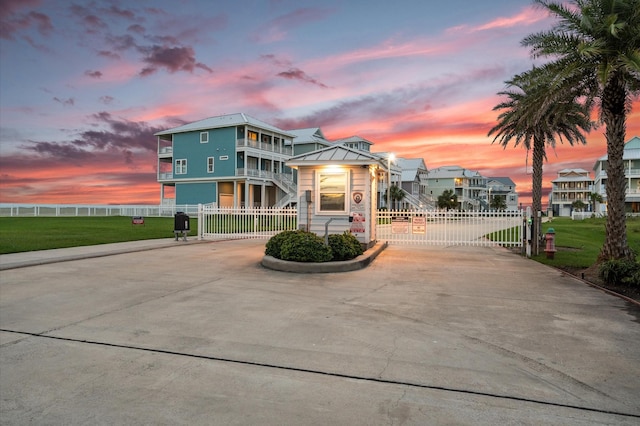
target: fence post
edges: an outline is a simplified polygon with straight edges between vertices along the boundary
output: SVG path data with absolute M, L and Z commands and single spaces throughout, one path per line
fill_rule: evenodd
M 198 204 L 198 213 L 197 218 L 198 222 L 197 229 L 198 236 L 198 240 L 202 240 L 203 238 L 203 222 L 204 214 L 202 206 L 202 204 Z

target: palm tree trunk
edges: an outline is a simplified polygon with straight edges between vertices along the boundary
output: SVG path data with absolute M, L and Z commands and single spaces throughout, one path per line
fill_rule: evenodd
M 539 135 L 534 135 L 533 152 L 533 163 L 532 186 L 532 208 L 533 212 L 532 229 L 532 255 L 537 256 L 539 253 L 539 243 L 540 221 L 537 213 L 541 211 L 542 188 L 543 168 L 543 163 L 545 154 L 544 147 L 544 138 Z
M 626 230 L 625 200 L 626 186 L 623 157 L 626 131 L 626 90 L 622 79 L 614 75 L 605 86 L 602 97 L 602 108 L 603 120 L 606 126 L 607 154 L 607 179 L 606 183 L 607 207 L 606 235 L 604 244 L 598 258 L 599 261 L 614 259 L 633 258 L 627 241 Z

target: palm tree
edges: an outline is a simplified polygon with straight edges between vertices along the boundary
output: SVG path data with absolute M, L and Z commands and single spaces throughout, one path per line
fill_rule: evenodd
M 533 0 L 560 20 L 551 30 L 530 35 L 523 40 L 522 44 L 531 48 L 533 57 L 552 57 L 555 64 L 561 67 L 557 77 L 561 85 L 573 85 L 576 79 L 585 87 L 595 82 L 597 86 L 595 91 L 587 90 L 583 94 L 591 99 L 595 98 L 599 100 L 601 119 L 607 127 L 605 132 L 608 160 L 606 189 L 608 206 L 605 241 L 598 260 L 633 258 L 626 236 L 625 199 L 625 183 L 623 153 L 626 134 L 626 118 L 630 110 L 632 97 L 640 92 L 640 0 L 573 0 L 567 5 L 559 2 L 543 0 Z
M 590 203 L 592 207 L 592 213 L 595 214 L 596 212 L 596 203 L 601 203 L 603 202 L 603 198 L 599 193 L 593 192 L 589 194 L 589 197 Z
M 532 198 L 532 206 L 534 217 L 532 229 L 533 240 L 532 253 L 538 255 L 540 224 L 538 214 L 542 209 L 542 189 L 543 163 L 546 158 L 545 145 L 555 148 L 556 140 L 566 140 L 571 146 L 575 143 L 586 143 L 584 132 L 590 131 L 592 123 L 589 117 L 590 105 L 576 101 L 578 94 L 576 90 L 563 88 L 556 80 L 557 71 L 553 65 L 536 67 L 531 70 L 518 75 L 506 82 L 509 89 L 498 93 L 508 99 L 492 108 L 496 111 L 502 111 L 498 117 L 498 123 L 489 131 L 488 136 L 494 135 L 493 144 L 497 141 L 505 148 L 513 141 L 515 146 L 521 145 L 528 150 L 533 149 Z
M 455 209 L 458 205 L 457 196 L 454 191 L 449 189 L 450 190 L 444 190 L 442 194 L 438 196 L 437 204 L 439 208 L 444 209 Z
M 577 200 L 572 203 L 572 208 L 577 211 L 584 211 L 584 209 L 588 206 L 581 200 Z
M 507 206 L 506 200 L 506 196 L 502 195 L 494 195 L 491 200 L 490 204 L 490 208 L 494 210 L 501 211 L 502 211 L 506 210 Z
M 398 203 L 402 201 L 405 197 L 405 193 L 403 189 L 396 185 L 393 185 L 389 187 L 390 193 L 390 197 L 393 202 L 393 206 L 395 206 L 395 209 L 398 209 Z

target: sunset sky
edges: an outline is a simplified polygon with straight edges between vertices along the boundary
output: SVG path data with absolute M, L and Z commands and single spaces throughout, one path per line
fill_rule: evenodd
M 534 62 L 519 42 L 527 35 L 551 27 L 553 20 L 528 0 L 451 0 L 440 2 L 417 0 L 312 0 L 199 0 L 77 1 L 1 0 L 0 11 L 0 203 L 125 204 L 159 204 L 160 190 L 156 178 L 156 145 L 155 132 L 205 118 L 240 111 L 286 130 L 319 126 L 330 140 L 357 135 L 374 142 L 373 151 L 393 152 L 398 156 L 423 158 L 429 169 L 455 164 L 491 176 L 511 176 L 525 205 L 531 202 L 531 157 L 522 147 L 503 149 L 486 136 L 498 114 L 491 109 L 501 100 L 497 93 L 505 88 L 504 80 L 531 68 Z M 544 168 L 544 202 L 559 169 L 582 168 L 591 171 L 596 159 L 607 153 L 603 126 L 589 134 L 587 146 L 572 147 L 561 145 L 549 152 Z M 640 101 L 636 100 L 628 120 L 627 139 L 640 134 Z

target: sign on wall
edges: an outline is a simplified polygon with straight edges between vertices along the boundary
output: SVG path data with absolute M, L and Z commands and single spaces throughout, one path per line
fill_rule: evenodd
M 366 232 L 365 229 L 365 218 L 364 214 L 355 212 L 356 213 L 352 213 L 352 221 L 350 227 L 350 232 L 355 234 L 356 233 L 362 233 Z
M 352 212 L 357 211 L 365 211 L 364 195 L 362 191 L 354 191 L 352 192 L 351 203 L 351 210 Z

